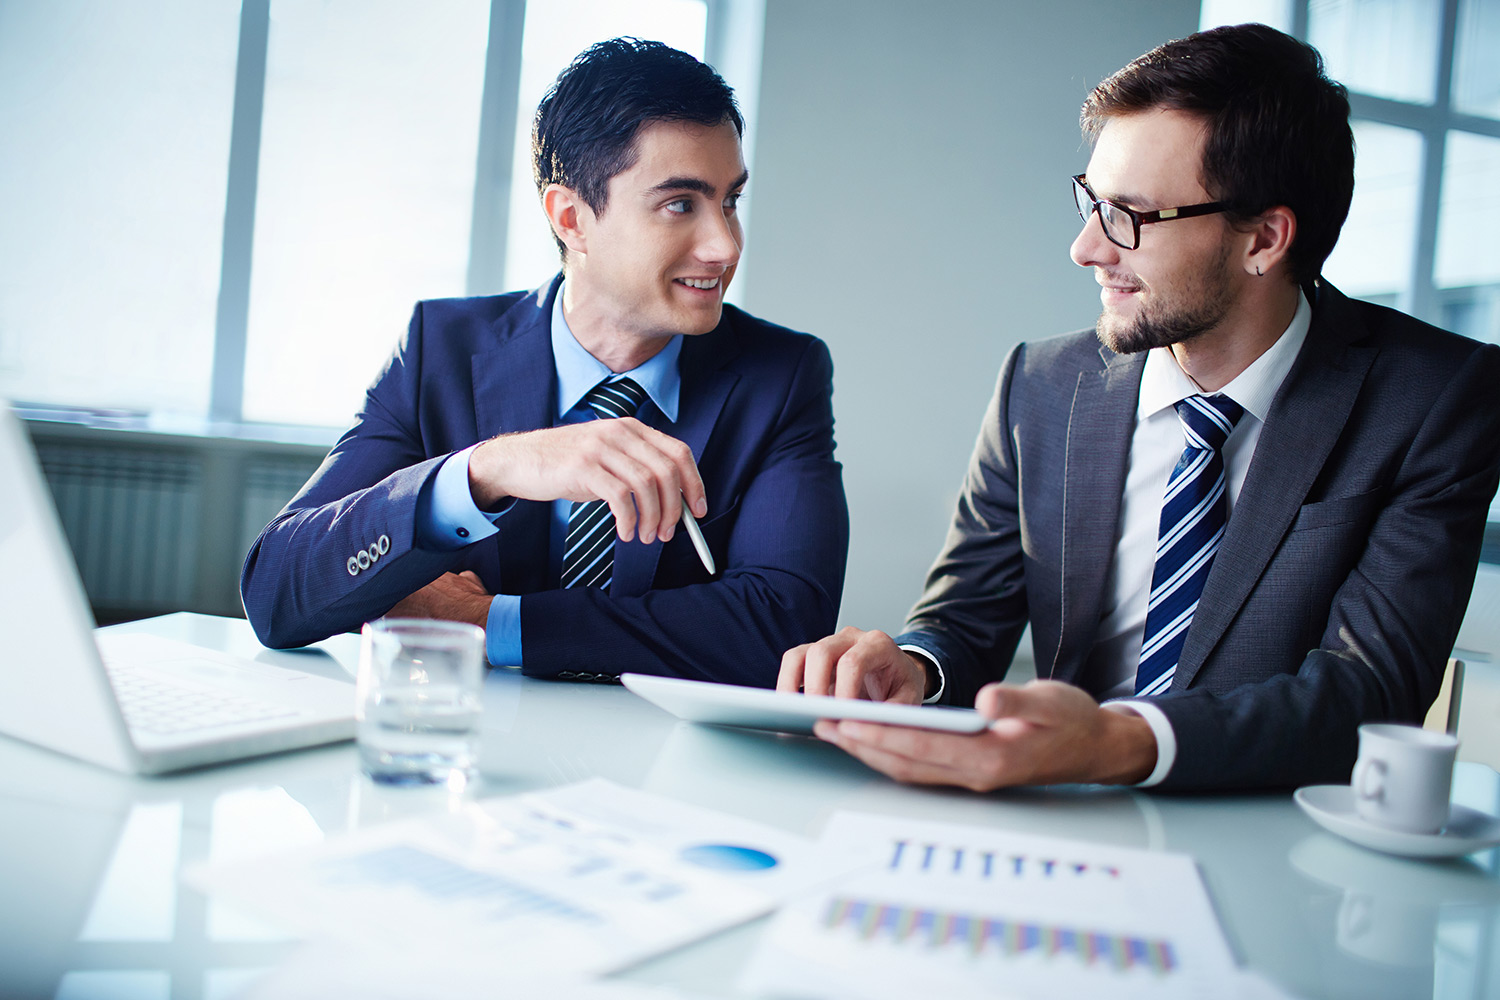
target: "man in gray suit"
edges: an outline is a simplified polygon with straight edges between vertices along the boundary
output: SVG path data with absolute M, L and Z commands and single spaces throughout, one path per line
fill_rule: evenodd
M 1319 277 L 1348 211 L 1354 182 L 1348 98 L 1310 47 L 1258 24 L 1199 33 L 1152 50 L 1099 85 L 1084 103 L 1082 125 L 1095 148 L 1074 190 L 1084 227 L 1071 249 L 1074 263 L 1094 269 L 1104 306 L 1096 330 L 1017 346 L 1005 362 L 968 471 L 947 541 L 901 636 L 851 629 L 785 653 L 778 688 L 898 701 L 973 704 L 996 721 L 982 735 L 964 736 L 851 722 L 819 724 L 819 735 L 897 779 L 977 788 L 1082 781 L 1193 789 L 1261 787 L 1348 780 L 1362 722 L 1419 721 L 1434 698 L 1471 589 L 1488 507 L 1500 477 L 1500 352 L 1381 307 L 1348 299 Z M 1029 621 L 1041 679 L 1024 686 L 998 685 Z

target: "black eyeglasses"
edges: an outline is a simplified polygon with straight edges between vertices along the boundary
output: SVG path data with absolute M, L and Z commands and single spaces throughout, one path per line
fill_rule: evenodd
M 1084 174 L 1072 177 L 1073 193 L 1080 218 L 1086 223 L 1094 212 L 1098 213 L 1104 233 L 1111 242 L 1125 249 L 1132 250 L 1139 248 L 1141 225 L 1207 215 L 1225 211 L 1231 207 L 1228 202 L 1218 201 L 1190 206 L 1164 209 L 1141 213 L 1097 197 L 1088 186 Z

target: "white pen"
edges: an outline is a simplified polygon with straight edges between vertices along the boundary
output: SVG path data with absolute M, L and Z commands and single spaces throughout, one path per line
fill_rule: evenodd
M 690 511 L 684 498 L 682 506 L 682 522 L 688 533 L 703 565 L 711 576 L 717 573 L 715 563 L 695 518 Z

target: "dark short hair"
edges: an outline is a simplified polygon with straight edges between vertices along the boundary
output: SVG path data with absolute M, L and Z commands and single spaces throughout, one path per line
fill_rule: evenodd
M 1099 84 L 1084 102 L 1079 123 L 1092 141 L 1110 118 L 1162 108 L 1203 116 L 1208 126 L 1200 178 L 1211 198 L 1230 202 L 1230 223 L 1243 224 L 1280 204 L 1290 208 L 1297 218 L 1297 234 L 1289 253 L 1289 269 L 1294 280 L 1304 284 L 1318 277 L 1347 216 L 1354 187 L 1354 146 L 1346 88 L 1325 76 L 1322 58 L 1316 49 L 1264 24 L 1244 24 L 1201 32 L 1165 44 L 1141 56 Z
M 744 123 L 731 89 L 715 70 L 688 54 L 658 42 L 622 37 L 590 45 L 563 71 L 540 102 L 532 126 L 533 175 L 539 193 L 549 184 L 560 184 L 576 192 L 595 213 L 603 214 L 607 204 L 609 179 L 635 164 L 637 135 L 645 124 L 657 122 L 688 122 L 711 127 L 730 122 L 742 137 Z M 566 255 L 565 245 L 557 238 L 559 249 Z

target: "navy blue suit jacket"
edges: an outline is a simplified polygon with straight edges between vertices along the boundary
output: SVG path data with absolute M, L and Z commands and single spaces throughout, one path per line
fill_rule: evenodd
M 247 556 L 240 586 L 247 614 L 261 641 L 272 647 L 299 646 L 361 626 L 445 572 L 474 571 L 492 593 L 519 594 L 526 674 L 646 672 L 764 686 L 773 686 L 782 650 L 832 632 L 840 601 L 848 543 L 848 517 L 839 464 L 833 460 L 832 367 L 827 347 L 815 338 L 768 324 L 728 305 L 713 332 L 685 338 L 679 361 L 681 381 L 678 421 L 654 416 L 658 429 L 689 444 L 704 480 L 710 511 L 700 524 L 720 572 L 711 580 L 684 531 L 667 543 L 618 542 L 611 590 L 559 589 L 548 559 L 550 503 L 519 501 L 497 521 L 498 534 L 454 551 L 427 550 L 418 545 L 417 505 L 447 455 L 496 435 L 553 426 L 556 379 L 548 330 L 558 279 L 534 293 L 419 302 L 406 336 L 368 392 L 362 410 L 308 483 L 260 535 Z M 364 550 L 369 569 L 349 562 Z

